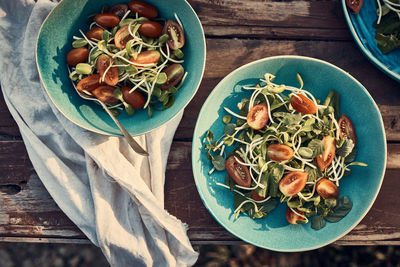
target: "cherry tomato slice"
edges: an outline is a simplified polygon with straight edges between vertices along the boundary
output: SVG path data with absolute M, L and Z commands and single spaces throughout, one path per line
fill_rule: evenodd
M 161 24 L 157 22 L 153 21 L 144 21 L 141 25 L 138 30 L 140 34 L 144 35 L 148 37 L 153 37 L 151 38 L 159 37 L 162 33 L 163 28 Z
M 302 217 L 293 212 L 289 207 L 287 207 L 286 212 L 286 217 L 287 221 L 291 224 L 298 224 L 297 221 L 305 221 L 305 218 Z M 298 211 L 296 208 L 295 210 L 296 212 L 302 215 L 304 215 L 304 212 Z
M 351 120 L 344 114 L 343 114 L 340 119 L 338 123 L 339 127 L 339 136 L 342 138 L 346 137 L 352 140 L 353 142 L 355 146 L 357 142 L 357 138 L 355 128 Z
M 252 107 L 247 115 L 247 122 L 250 127 L 255 130 L 259 130 L 266 126 L 267 123 L 269 118 L 267 105 L 264 103 L 262 103 Z
M 255 200 L 256 201 L 260 201 L 265 199 L 265 198 L 261 196 L 255 191 L 253 191 L 251 195 L 251 198 Z
M 333 198 L 337 199 L 339 195 L 339 191 L 337 186 L 331 181 L 325 178 L 323 178 L 319 180 L 316 185 L 316 190 L 319 195 L 323 198 L 325 199 L 329 199 Z
M 133 57 L 129 60 L 134 63 L 133 64 L 133 65 L 139 68 L 142 67 L 139 65 L 149 64 L 153 64 L 157 63 L 160 59 L 161 55 L 160 52 L 159 52 L 155 50 L 148 50 L 138 54 L 136 59 L 133 58 Z
M 115 98 L 113 93 L 115 89 L 115 87 L 110 86 L 106 85 L 102 85 L 98 87 L 91 92 L 94 96 L 100 100 L 105 103 L 111 104 L 115 104 L 119 102 L 119 100 Z
M 102 35 L 104 30 L 102 28 L 98 27 L 94 27 L 86 33 L 86 37 L 89 39 L 93 39 L 98 40 L 98 41 L 102 39 Z
M 235 157 L 239 159 L 238 160 L 242 161 L 241 160 L 238 156 L 234 156 L 232 155 L 227 159 L 225 163 L 225 167 L 228 173 L 236 183 L 240 186 L 246 187 L 250 187 L 251 183 L 251 177 L 247 166 L 243 165 L 236 161 Z
M 120 21 L 120 18 L 116 15 L 112 13 L 100 13 L 102 14 L 98 14 L 94 17 L 94 21 L 99 25 L 105 27 L 114 27 L 118 25 Z
M 133 38 L 130 34 L 128 29 L 129 25 L 125 25 L 127 26 L 124 26 L 117 31 L 115 35 L 114 40 L 116 47 L 121 48 L 121 49 L 125 48 L 127 42 Z
M 178 23 L 175 22 L 171 20 L 168 20 L 164 26 L 162 34 L 167 34 L 169 35 L 169 39 L 167 41 L 168 47 L 173 50 L 175 50 L 183 47 L 185 43 L 185 39 L 183 30 Z
M 297 111 L 304 114 L 314 114 L 317 112 L 317 108 L 313 101 L 306 97 L 306 96 L 299 94 L 295 94 L 294 96 L 293 94 L 290 101 L 293 108 Z
M 98 57 L 97 62 L 97 68 L 101 77 L 103 77 L 103 76 L 105 72 L 107 70 L 106 74 L 105 74 L 104 78 L 104 82 L 109 85 L 113 86 L 117 84 L 119 79 L 118 76 L 118 68 L 116 67 L 112 67 L 108 69 L 108 70 L 107 69 L 112 62 L 110 57 L 106 55 L 103 54 Z
M 87 91 L 91 91 L 100 86 L 100 74 L 93 74 L 79 81 L 76 87 L 77 89 L 77 90 L 81 91 L 85 90 Z
M 294 152 L 289 146 L 281 144 L 272 144 L 268 146 L 267 152 L 268 158 L 274 161 L 283 161 L 291 159 L 293 156 Z
M 124 4 L 117 4 L 113 6 L 112 6 L 110 10 L 109 9 L 109 13 L 112 13 L 116 15 L 121 19 L 123 19 L 122 18 L 128 10 L 128 5 Z
M 181 81 L 183 77 L 185 72 L 183 66 L 177 63 L 173 63 L 165 69 L 163 71 L 167 76 L 167 81 L 162 85 L 161 89 L 166 90 L 170 87 L 168 86 L 175 86 Z
M 293 196 L 300 192 L 305 186 L 306 185 L 308 173 L 300 171 L 292 171 L 286 175 L 282 178 L 279 184 L 279 188 L 282 193 L 286 196 Z
M 346 4 L 352 11 L 353 12 L 356 14 L 358 14 L 362 6 L 363 2 L 363 0 L 346 0 Z
M 123 99 L 130 105 L 135 109 L 139 109 L 144 107 L 146 101 L 145 98 L 142 93 L 141 93 L 137 90 L 136 90 L 131 93 L 128 92 L 132 89 L 130 87 L 126 87 L 126 86 L 121 89 L 123 95 Z
M 158 16 L 158 12 L 156 8 L 153 6 L 144 2 L 140 1 L 132 1 L 128 3 L 130 9 L 134 14 L 138 12 L 139 16 L 144 17 L 151 19 L 156 17 Z
M 75 48 L 68 52 L 66 59 L 68 65 L 72 66 L 76 66 L 79 63 L 83 63 L 87 61 L 89 53 L 89 50 L 85 47 L 81 47 L 79 48 Z
M 316 157 L 317 164 L 321 170 L 322 171 L 323 171 L 332 163 L 334 156 L 335 158 L 336 146 L 336 139 L 330 136 L 324 136 L 322 142 L 323 140 L 324 146 L 324 152 Z

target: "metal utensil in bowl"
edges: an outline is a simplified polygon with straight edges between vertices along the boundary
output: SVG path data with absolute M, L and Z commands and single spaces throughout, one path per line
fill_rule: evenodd
M 79 96 L 83 98 L 83 99 L 90 100 L 98 102 L 112 119 L 121 131 L 128 143 L 136 153 L 141 154 L 139 155 L 147 156 L 149 155 L 147 151 L 142 148 L 133 138 L 123 126 L 116 118 L 113 114 L 108 108 L 104 102 L 91 95 L 85 93 L 78 90 L 74 87 Z

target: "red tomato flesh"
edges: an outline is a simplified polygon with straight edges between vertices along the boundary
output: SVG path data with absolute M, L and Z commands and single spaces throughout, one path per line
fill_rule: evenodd
M 302 221 L 306 220 L 302 217 L 293 212 L 289 207 L 287 207 L 286 212 L 286 217 L 287 221 L 291 224 L 298 224 L 297 221 Z M 295 209 L 298 214 L 304 215 L 304 212 L 299 211 L 296 209 Z
M 250 127 L 255 130 L 259 130 L 266 126 L 267 123 L 269 118 L 267 105 L 265 103 L 261 103 L 251 108 L 247 115 L 247 122 Z
M 87 91 L 91 91 L 100 86 L 100 74 L 93 74 L 79 81 L 76 87 L 77 89 L 77 90 L 81 91 L 85 90 Z
M 158 62 L 161 56 L 161 55 L 158 51 L 154 50 L 148 50 L 138 54 L 137 58 L 135 60 L 133 57 L 129 60 L 134 63 L 133 64 L 133 65 L 139 68 L 142 66 L 136 64 L 154 64 Z
M 317 164 L 321 170 L 322 171 L 324 171 L 332 162 L 335 156 L 336 148 L 336 141 L 334 137 L 328 136 L 324 136 L 322 142 L 323 140 L 325 150 L 322 154 L 317 156 L 316 158 Z
M 355 128 L 351 120 L 344 114 L 343 114 L 338 123 L 339 127 L 339 135 L 342 139 L 343 138 L 345 137 L 351 139 L 353 142 L 355 146 L 357 142 L 357 137 L 356 133 Z
M 293 156 L 294 152 L 289 146 L 281 144 L 272 144 L 268 146 L 267 152 L 268 158 L 274 161 L 283 161 L 291 159 Z
M 107 70 L 111 63 L 112 65 L 112 60 L 109 56 L 105 55 L 100 55 L 97 60 L 97 68 L 101 77 L 103 77 L 104 73 L 106 72 L 106 73 L 104 77 L 104 82 L 109 85 L 113 86 L 117 84 L 119 79 L 118 76 L 118 68 L 116 67 L 112 67 Z
M 115 104 L 119 102 L 119 100 L 115 98 L 113 93 L 115 89 L 116 88 L 111 86 L 105 85 L 103 85 L 98 87 L 91 92 L 94 96 L 103 102 L 110 104 Z
M 337 186 L 331 181 L 325 178 L 323 178 L 318 181 L 316 185 L 316 190 L 319 195 L 323 198 L 325 199 L 329 199 L 333 198 L 337 199 L 339 195 L 339 191 Z
M 129 25 L 126 25 L 119 29 L 116 33 L 114 39 L 115 46 L 122 49 L 125 48 L 127 42 L 133 38 L 130 34 L 128 29 Z
M 279 184 L 279 188 L 282 193 L 286 196 L 293 196 L 300 192 L 305 186 L 307 181 L 307 176 L 309 175 L 305 172 L 299 171 L 292 171 L 286 175 L 282 178 Z
M 251 183 L 251 177 L 247 166 L 243 165 L 236 161 L 235 157 L 237 157 L 241 162 L 241 160 L 238 156 L 234 156 L 232 155 L 227 159 L 225 163 L 225 167 L 228 173 L 236 183 L 240 186 L 246 187 L 250 187 Z
M 295 94 L 294 96 L 293 94 L 290 101 L 293 108 L 297 111 L 304 114 L 314 114 L 317 112 L 317 108 L 313 101 L 308 98 L 304 95 L 299 94 Z

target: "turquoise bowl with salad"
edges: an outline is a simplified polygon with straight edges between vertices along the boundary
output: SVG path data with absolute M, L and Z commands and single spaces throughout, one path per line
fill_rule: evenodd
M 400 82 L 400 7 L 400 1 L 390 1 L 377 0 L 365 1 L 353 1 L 357 3 L 351 10 L 346 4 L 347 0 L 342 0 L 342 6 L 345 18 L 351 33 L 356 43 L 367 58 L 377 67 L 396 81 Z M 398 14 L 390 9 L 396 9 Z M 378 1 L 379 1 L 381 8 L 379 8 Z M 395 4 L 390 5 L 391 2 Z M 377 41 L 379 41 L 379 46 Z
M 203 203 L 215 219 L 230 232 L 244 241 L 263 248 L 279 251 L 304 251 L 322 247 L 342 237 L 354 228 L 368 212 L 377 196 L 383 180 L 386 164 L 386 139 L 381 115 L 376 104 L 365 88 L 349 74 L 330 63 L 311 58 L 296 56 L 278 56 L 259 60 L 240 67 L 224 78 L 209 95 L 200 112 L 195 128 L 192 149 L 192 160 L 194 179 Z
M 102 134 L 120 136 L 121 132 L 109 116 L 98 103 L 81 98 L 76 90 L 105 102 L 132 136 L 139 135 L 157 128 L 166 123 L 182 111 L 195 94 L 200 84 L 204 71 L 206 50 L 204 33 L 199 18 L 186 0 L 159 1 L 155 0 L 135 1 L 102 1 L 86 0 L 82 1 L 62 0 L 51 12 L 43 23 L 37 41 L 36 54 L 39 73 L 43 84 L 51 100 L 63 115 L 76 124 L 88 130 Z

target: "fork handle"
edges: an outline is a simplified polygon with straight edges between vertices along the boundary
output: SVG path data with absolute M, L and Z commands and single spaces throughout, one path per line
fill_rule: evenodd
M 101 101 L 99 101 L 103 108 L 113 120 L 118 127 L 120 129 L 128 143 L 136 153 L 141 154 L 139 155 L 147 156 L 149 155 L 147 151 L 142 148 L 133 138 L 117 119 L 115 117 L 105 104 Z

